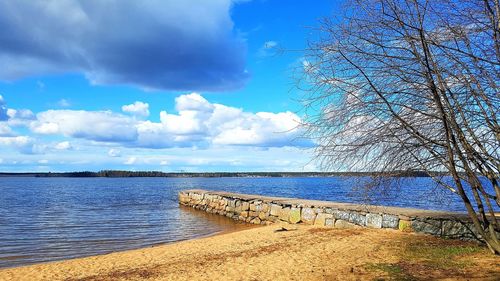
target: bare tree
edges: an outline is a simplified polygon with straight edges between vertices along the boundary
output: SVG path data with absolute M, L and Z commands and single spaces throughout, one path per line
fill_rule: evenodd
M 441 171 L 451 175 L 452 180 L 434 177 L 439 184 L 460 196 L 478 233 L 494 253 L 500 254 L 500 226 L 495 213 L 500 205 L 499 173 L 500 169 L 500 130 L 498 117 L 500 104 L 500 0 L 352 0 L 346 4 L 343 17 L 323 19 L 317 33 L 318 37 L 310 43 L 305 55 L 299 85 L 304 90 L 305 122 L 308 137 L 317 139 L 316 153 L 324 169 L 389 172 L 408 170 Z

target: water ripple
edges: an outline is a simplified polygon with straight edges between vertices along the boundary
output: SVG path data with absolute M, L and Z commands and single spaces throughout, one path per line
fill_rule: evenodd
M 197 188 L 276 196 L 400 206 L 457 211 L 463 211 L 463 206 L 459 200 L 450 194 L 435 188 L 429 179 L 405 179 L 403 187 L 398 185 L 388 191 L 371 193 L 364 193 L 357 190 L 359 179 L 354 181 L 344 178 L 125 178 L 0 178 L 0 267 L 7 267 L 107 253 L 120 250 L 125 250 L 200 237 L 238 227 L 226 217 L 214 216 L 178 207 L 177 194 L 182 189 Z

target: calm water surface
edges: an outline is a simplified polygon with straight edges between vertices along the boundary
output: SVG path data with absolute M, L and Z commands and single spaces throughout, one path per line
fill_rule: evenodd
M 358 179 L 346 178 L 82 178 L 29 178 L 0 178 L 0 267 L 8 267 L 48 261 L 79 257 L 137 248 L 194 238 L 241 227 L 226 218 L 207 214 L 178 206 L 177 195 L 180 190 L 194 188 L 266 195 L 347 202 L 365 203 L 455 211 L 463 211 L 463 206 L 456 196 L 433 185 L 429 178 L 404 179 L 400 185 L 385 192 L 369 193 L 359 193 L 353 186 L 359 186 Z

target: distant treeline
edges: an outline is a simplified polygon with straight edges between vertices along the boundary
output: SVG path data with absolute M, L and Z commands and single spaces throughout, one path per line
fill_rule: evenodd
M 140 171 L 103 170 L 98 172 L 85 171 L 79 172 L 47 172 L 43 173 L 37 172 L 15 173 L 0 173 L 0 177 L 86 177 L 169 177 L 226 177 L 323 177 L 346 176 L 384 176 L 407 177 L 429 177 L 429 173 L 422 171 L 401 171 L 388 173 L 372 172 L 203 172 L 199 173 L 181 172 Z M 436 171 L 433 175 L 446 175 Z

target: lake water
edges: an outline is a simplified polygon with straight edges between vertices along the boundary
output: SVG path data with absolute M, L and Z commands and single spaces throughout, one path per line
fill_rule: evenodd
M 360 179 L 336 177 L 316 178 L 49 178 L 14 177 L 0 179 L 0 267 L 8 267 L 112 252 L 195 238 L 242 227 L 228 219 L 185 208 L 180 208 L 176 197 L 180 190 L 196 188 L 274 196 L 362 203 L 455 211 L 464 211 L 463 206 L 457 196 L 434 186 L 429 178 L 403 179 L 399 185 L 387 190 L 367 193 L 357 190 Z

